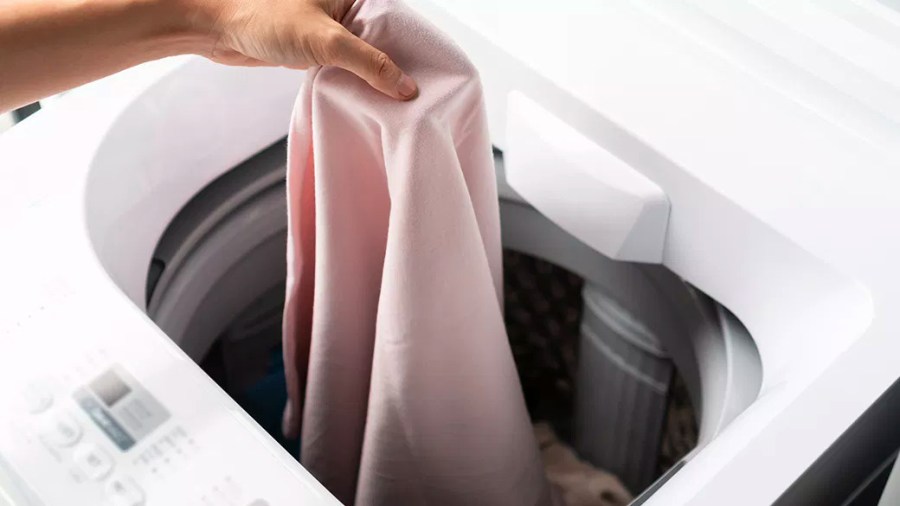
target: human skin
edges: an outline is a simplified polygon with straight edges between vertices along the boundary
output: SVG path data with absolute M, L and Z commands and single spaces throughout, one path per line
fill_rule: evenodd
M 413 99 L 418 91 L 416 85 L 387 55 L 351 34 L 339 22 L 354 0 L 0 0 L 0 113 L 148 61 L 181 54 L 196 54 L 227 65 L 260 66 L 279 66 L 302 69 L 317 65 L 333 65 L 353 72 L 379 91 L 399 100 Z

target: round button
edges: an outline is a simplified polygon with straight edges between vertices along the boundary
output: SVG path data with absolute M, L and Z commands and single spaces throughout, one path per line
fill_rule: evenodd
M 73 417 L 66 413 L 61 412 L 56 414 L 48 421 L 43 430 L 43 434 L 50 443 L 59 447 L 69 447 L 78 442 L 82 435 L 82 431 L 81 427 Z
M 35 381 L 28 385 L 22 394 L 25 407 L 29 413 L 36 414 L 46 411 L 52 405 L 53 399 L 52 393 L 46 384 L 41 381 Z
M 115 476 L 106 484 L 106 492 L 112 503 L 118 506 L 141 506 L 145 504 L 145 494 L 141 487 L 131 478 L 126 476 Z
M 97 446 L 91 443 L 84 443 L 77 447 L 73 455 L 74 463 L 91 479 L 97 481 L 104 479 L 112 472 L 114 465 L 112 458 L 104 451 Z

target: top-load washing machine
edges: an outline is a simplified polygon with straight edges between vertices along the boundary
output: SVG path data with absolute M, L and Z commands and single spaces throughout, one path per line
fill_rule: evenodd
M 898 238 L 890 226 L 900 207 L 896 198 L 900 109 L 900 12 L 873 0 L 670 2 L 661 0 L 544 2 L 409 0 L 412 5 L 457 40 L 475 62 L 484 83 L 497 169 L 507 273 L 507 318 L 514 350 L 519 332 L 541 334 L 541 348 L 571 384 L 552 392 L 568 400 L 559 411 L 538 395 L 528 407 L 556 420 L 582 457 L 619 475 L 644 504 L 836 504 L 878 500 L 900 443 L 897 352 Z M 228 68 L 189 56 L 147 64 L 77 90 L 0 137 L 0 216 L 4 250 L 0 267 L 0 402 L 0 504 L 332 504 L 335 500 L 260 425 L 235 399 L 265 375 L 278 344 L 285 261 L 284 138 L 301 71 Z M 542 363 L 525 352 L 519 366 L 525 389 Z M 548 309 L 564 302 L 575 309 L 556 321 Z M 548 273 L 574 282 L 541 285 Z

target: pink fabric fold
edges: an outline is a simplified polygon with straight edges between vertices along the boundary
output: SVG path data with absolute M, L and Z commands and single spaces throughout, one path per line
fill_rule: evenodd
M 289 399 L 284 426 L 286 434 L 302 433 L 301 463 L 340 500 L 347 505 L 546 505 L 551 500 L 505 331 L 502 315 L 501 243 L 495 178 L 480 81 L 471 63 L 449 39 L 397 0 L 356 1 L 343 22 L 351 31 L 387 53 L 420 84 L 420 97 L 405 104 L 381 95 L 354 75 L 334 67 L 311 70 L 296 104 L 289 144 L 288 191 L 289 207 L 288 286 L 284 333 Z

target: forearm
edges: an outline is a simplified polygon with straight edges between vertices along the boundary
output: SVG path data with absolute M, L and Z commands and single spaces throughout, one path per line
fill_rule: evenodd
M 190 26 L 188 13 L 181 7 L 182 3 L 174 0 L 0 0 L 0 112 L 5 111 L 110 74 L 140 63 L 172 55 L 207 51 L 211 44 L 202 33 L 195 32 Z

